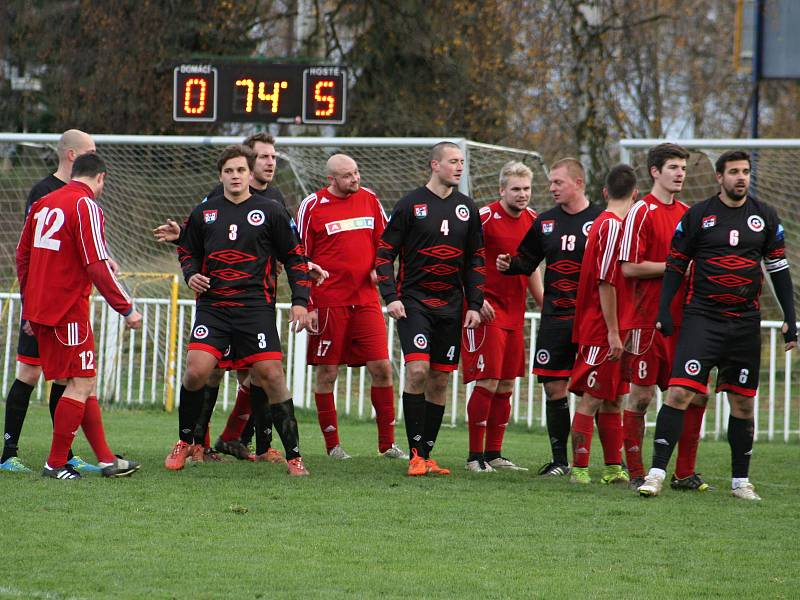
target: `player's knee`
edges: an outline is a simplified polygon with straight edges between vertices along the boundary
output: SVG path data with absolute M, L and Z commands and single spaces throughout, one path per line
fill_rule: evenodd
M 244 386 L 249 386 L 250 384 L 251 374 L 249 370 L 237 370 L 236 373 L 238 384 Z
M 550 381 L 545 383 L 544 386 L 545 393 L 547 400 L 555 400 L 565 398 L 568 392 L 567 385 L 567 380 L 558 380 L 556 381 Z
M 37 383 L 43 369 L 37 365 L 32 365 L 18 361 L 17 368 L 17 379 L 28 385 L 33 386 Z
M 219 387 L 224 375 L 225 371 L 221 369 L 214 369 L 209 376 L 206 385 L 213 387 Z
M 187 390 L 195 391 L 206 385 L 210 375 L 210 371 L 205 368 L 201 365 L 188 362 L 184 371 L 182 383 Z
M 64 396 L 83 402 L 94 393 L 95 389 L 96 377 L 75 377 L 70 380 L 64 393 Z
M 409 388 L 419 389 L 420 387 L 424 386 L 430 372 L 429 363 L 422 361 L 412 361 L 406 364 L 405 372 L 406 374 L 406 387 Z
M 318 391 L 323 392 L 331 391 L 338 376 L 338 366 L 334 365 L 320 365 L 316 367 L 316 380 Z
M 684 410 L 687 408 L 695 394 L 695 392 L 679 386 L 674 386 L 669 388 L 669 390 L 666 403 L 674 408 Z
M 691 402 L 691 404 L 696 406 L 705 408 L 707 405 L 709 399 L 708 394 L 695 394 Z
M 392 385 L 392 371 L 390 362 L 386 360 L 372 362 L 367 365 L 371 375 L 373 387 L 387 387 Z
M 754 418 L 754 398 L 735 394 L 728 392 L 728 397 L 732 414 L 735 418 L 742 419 L 750 419 Z
M 439 395 L 444 394 L 448 386 L 450 379 L 450 374 L 446 372 L 431 370 L 428 377 L 427 390 L 430 393 Z
M 286 387 L 283 369 L 281 362 L 276 360 L 267 360 L 257 362 L 253 367 L 257 374 L 257 380 L 259 385 L 266 390 Z
M 514 387 L 514 380 L 501 380 L 496 382 L 495 394 L 507 394 L 512 392 Z
M 625 404 L 626 408 L 636 412 L 643 413 L 647 411 L 652 401 L 654 394 L 653 390 L 649 388 L 641 388 L 637 386 L 636 388 L 632 388 Z

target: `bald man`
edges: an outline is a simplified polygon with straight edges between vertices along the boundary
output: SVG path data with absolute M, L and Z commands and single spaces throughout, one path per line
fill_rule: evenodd
M 0 460 L 0 470 L 12 472 L 26 472 L 30 471 L 17 456 L 18 443 L 32 392 L 42 372 L 38 345 L 35 337 L 23 328 L 24 322 L 20 322 L 17 363 L 17 376 L 9 391 L 6 401 L 3 451 Z M 34 185 L 28 196 L 25 208 L 25 217 L 39 199 L 64 186 L 70 181 L 73 164 L 78 156 L 96 151 L 95 144 L 90 135 L 77 129 L 72 129 L 63 133 L 58 142 L 56 149 L 59 160 L 57 170 Z M 49 402 L 51 417 L 55 414 L 57 403 L 65 388 L 65 381 L 58 380 L 52 384 Z M 70 449 L 69 454 L 69 464 L 79 471 L 100 471 L 98 467 L 85 462 L 80 457 L 74 456 Z
M 308 259 L 329 273 L 328 279 L 312 289 L 309 307 L 312 326 L 307 353 L 307 362 L 316 368 L 315 402 L 328 456 L 337 459 L 350 459 L 339 441 L 337 412 L 333 392 L 339 365 L 359 366 L 366 365 L 372 379 L 371 400 L 376 414 L 379 453 L 388 459 L 408 459 L 407 455 L 394 444 L 394 394 L 386 328 L 377 293 L 374 266 L 377 248 L 387 221 L 386 216 L 375 193 L 360 186 L 360 175 L 356 162 L 345 154 L 335 154 L 327 160 L 328 186 L 307 197 L 300 205 L 297 218 L 300 234 Z

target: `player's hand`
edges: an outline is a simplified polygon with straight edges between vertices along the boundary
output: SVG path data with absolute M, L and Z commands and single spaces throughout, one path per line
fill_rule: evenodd
M 674 331 L 673 321 L 669 310 L 660 310 L 656 320 L 656 327 L 664 337 L 670 337 Z
M 152 231 L 156 242 L 172 242 L 177 240 L 180 235 L 180 227 L 177 222 L 171 219 L 167 219 L 165 224 L 158 226 Z
M 108 260 L 108 264 L 111 271 L 114 276 L 118 276 L 119 274 L 119 266 L 117 262 L 113 259 L 109 257 L 107 260 Z
M 133 310 L 129 315 L 125 317 L 125 324 L 128 329 L 137 329 L 141 328 L 143 321 L 143 317 L 137 310 Z
M 191 276 L 187 283 L 191 289 L 199 294 L 206 292 L 210 287 L 210 279 L 206 276 L 198 273 Z
M 483 321 L 488 322 L 494 320 L 496 315 L 494 309 L 488 300 L 484 300 L 483 304 L 480 310 L 480 316 Z
M 309 315 L 306 307 L 297 305 L 293 305 L 290 309 L 290 330 L 296 333 L 298 333 L 309 327 Z
M 399 319 L 406 318 L 406 312 L 403 304 L 401 300 L 397 300 L 392 302 L 387 305 L 387 311 L 390 317 L 395 319 Z
M 623 350 L 623 344 L 618 332 L 609 332 L 607 337 L 608 339 L 609 347 L 608 360 L 618 360 L 621 358 Z
M 23 324 L 22 329 L 25 333 L 26 334 L 30 336 L 34 336 L 35 335 L 31 325 L 29 321 L 25 320 Z
M 315 263 L 308 261 L 308 271 L 311 278 L 315 281 L 316 285 L 320 285 L 330 276 L 328 271 L 327 271 L 320 266 Z
M 474 310 L 468 310 L 466 313 L 464 322 L 463 327 L 467 329 L 474 329 L 478 327 L 481 323 L 481 317 L 479 312 Z
M 307 330 L 312 334 L 319 334 L 318 310 L 314 309 L 308 313 L 308 323 Z
M 496 261 L 496 267 L 498 271 L 502 272 L 506 271 L 510 268 L 511 260 L 511 254 L 498 254 Z
M 375 269 L 370 270 L 370 280 L 373 286 L 378 284 L 378 278 L 377 273 Z
M 276 270 L 275 275 L 276 277 L 280 275 L 283 271 L 284 267 L 283 263 L 280 262 L 276 262 Z
M 798 347 L 797 334 L 797 330 L 796 325 L 790 326 L 788 322 L 784 322 L 781 329 L 784 339 L 786 352 Z

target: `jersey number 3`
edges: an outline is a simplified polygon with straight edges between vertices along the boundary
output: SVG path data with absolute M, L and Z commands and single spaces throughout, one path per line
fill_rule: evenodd
M 33 247 L 57 251 L 60 249 L 61 241 L 52 237 L 64 226 L 65 219 L 63 211 L 59 208 L 52 208 L 44 207 L 32 217 L 36 220 Z

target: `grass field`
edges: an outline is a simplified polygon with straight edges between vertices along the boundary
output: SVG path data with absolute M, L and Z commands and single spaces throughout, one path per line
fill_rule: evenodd
M 188 467 L 179 474 L 165 471 L 162 460 L 174 441 L 177 416 L 150 411 L 109 410 L 105 416 L 111 447 L 145 464 L 131 479 L 105 480 L 91 476 L 77 482 L 59 482 L 32 475 L 0 474 L 2 500 L 0 598 L 415 598 L 567 598 L 640 597 L 797 598 L 800 581 L 796 534 L 800 530 L 798 444 L 757 444 L 751 476 L 764 501 L 750 504 L 729 497 L 729 453 L 725 442 L 702 443 L 699 468 L 718 490 L 702 495 L 665 491 L 659 499 L 642 499 L 626 489 L 595 484 L 578 488 L 563 480 L 539 480 L 531 473 L 470 474 L 463 471 L 467 437 L 465 429 L 443 429 L 435 454 L 454 474 L 446 478 L 406 478 L 404 465 L 375 456 L 373 424 L 342 422 L 342 442 L 355 459 L 337 463 L 323 455 L 321 435 L 311 414 L 301 416 L 301 439 L 312 478 L 290 480 L 281 467 L 232 461 Z M 49 446 L 50 419 L 45 407 L 32 405 L 23 438 L 23 460 L 39 469 Z M 506 455 L 533 468 L 548 458 L 546 435 L 512 428 L 507 434 Z M 592 467 L 599 478 L 601 451 L 597 442 Z M 92 456 L 83 437 L 76 444 L 80 455 Z M 220 430 L 222 415 L 214 421 L 214 431 Z

